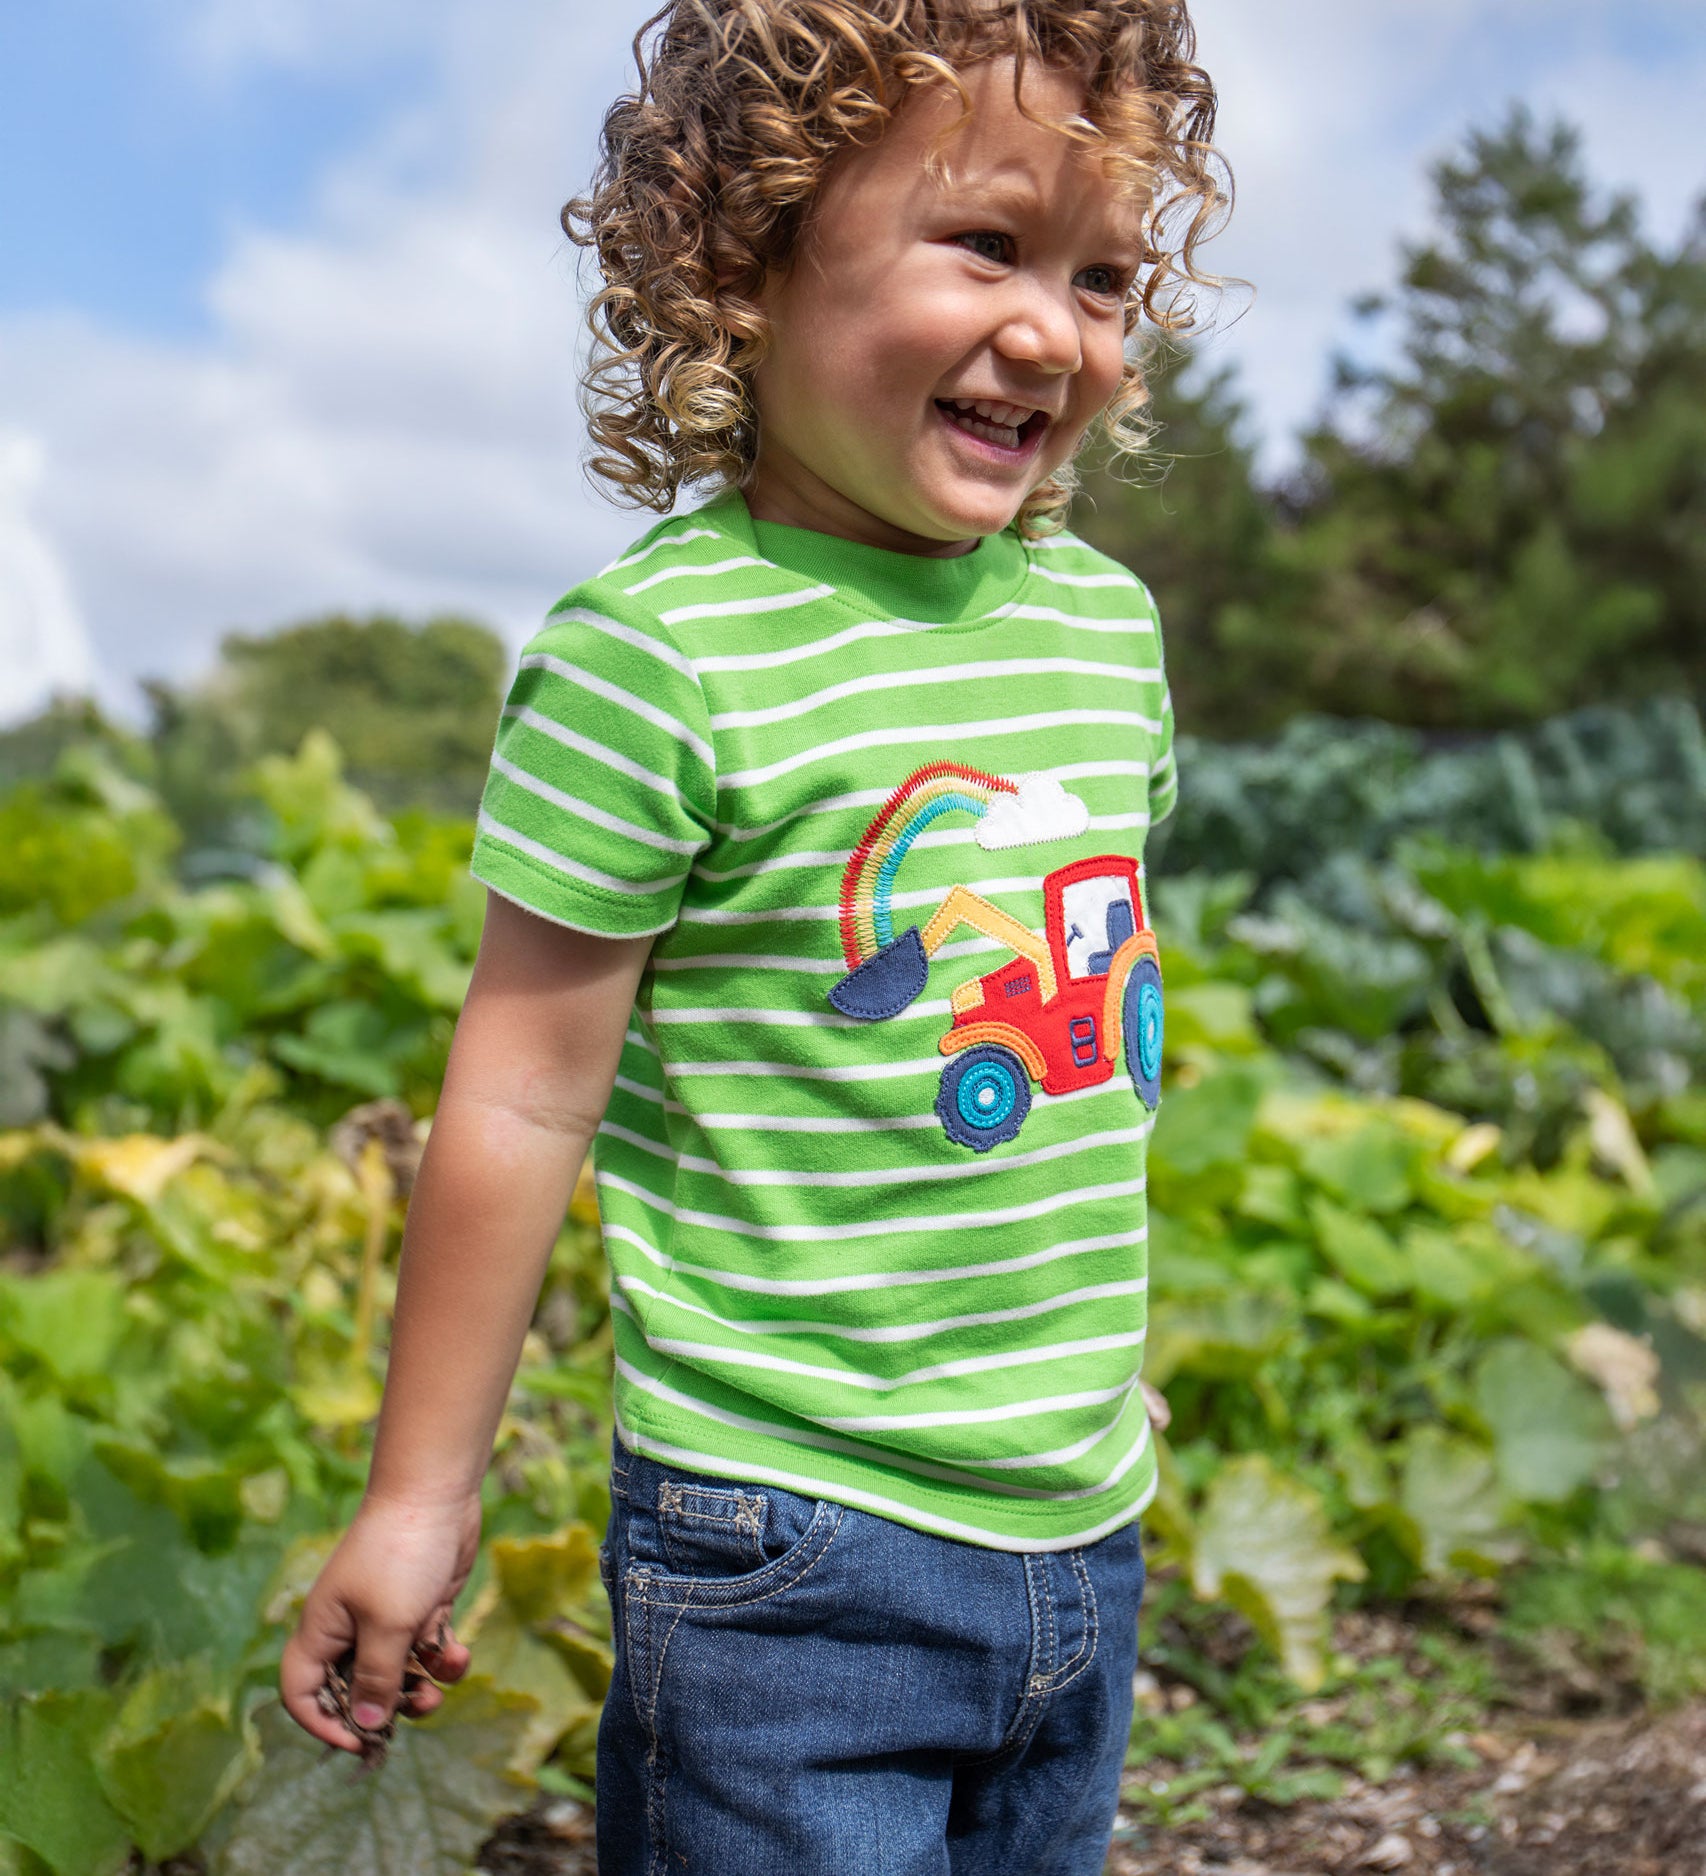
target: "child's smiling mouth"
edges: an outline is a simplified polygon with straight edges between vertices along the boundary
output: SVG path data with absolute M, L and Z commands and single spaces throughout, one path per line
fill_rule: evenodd
M 997 400 L 977 398 L 937 398 L 934 403 L 951 427 L 987 446 L 1009 459 L 1027 457 L 1035 450 L 1051 419 L 1043 410 Z

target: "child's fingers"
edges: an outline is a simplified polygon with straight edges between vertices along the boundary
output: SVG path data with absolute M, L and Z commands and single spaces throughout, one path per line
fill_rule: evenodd
M 325 1682 L 327 1661 L 337 1659 L 348 1647 L 348 1638 L 329 1633 L 316 1640 L 306 1624 L 287 1641 L 281 1661 L 279 1679 L 281 1699 L 288 1713 L 308 1734 L 325 1744 L 351 1751 L 359 1751 L 361 1743 L 334 1714 L 328 1714 L 319 1703 L 319 1693 Z
M 410 1718 L 425 1717 L 442 1705 L 445 1698 L 444 1692 L 430 1681 L 423 1681 L 404 1693 L 400 1701 L 399 1712 Z
M 406 1663 L 414 1638 L 410 1628 L 371 1619 L 362 1625 L 356 1644 L 356 1659 L 350 1678 L 351 1711 L 358 1724 L 371 1730 L 382 1727 L 399 1704 Z
M 430 1621 L 415 1644 L 415 1652 L 434 1680 L 445 1683 L 459 1681 L 466 1672 L 471 1660 L 471 1650 L 455 1638 L 448 1619 L 448 1610 L 442 1610 Z

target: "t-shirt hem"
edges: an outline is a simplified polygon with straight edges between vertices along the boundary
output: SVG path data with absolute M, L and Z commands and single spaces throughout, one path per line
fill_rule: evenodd
M 814 1467 L 812 1448 L 744 1431 L 738 1455 L 705 1451 L 702 1421 L 649 1400 L 638 1401 L 619 1384 L 616 1403 L 616 1433 L 626 1449 L 657 1461 L 740 1482 L 761 1483 L 850 1506 L 933 1535 L 1014 1553 L 1036 1554 L 1065 1551 L 1095 1542 L 1139 1518 L 1154 1497 L 1160 1480 L 1152 1444 L 1127 1477 L 1097 1501 L 1082 1501 L 1066 1513 L 1057 1502 L 1016 1500 L 992 1493 L 985 1500 L 963 1489 L 936 1491 L 929 1480 L 878 1465 L 854 1462 L 855 1482 Z M 1006 1519 L 980 1519 L 976 1514 L 985 1507 L 1009 1511 Z M 1010 1528 L 1030 1521 L 1036 1529 Z

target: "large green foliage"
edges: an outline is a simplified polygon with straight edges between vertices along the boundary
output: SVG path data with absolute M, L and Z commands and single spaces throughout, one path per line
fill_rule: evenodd
M 34 841 L 0 849 L 0 1045 L 15 1063 L 0 1140 L 0 1748 L 27 1775 L 0 1783 L 0 1859 L 79 1876 L 199 1846 L 214 1870 L 302 1867 L 454 1869 L 537 1776 L 569 1789 L 586 1777 L 610 1657 L 593 1551 L 604 1516 L 609 1332 L 603 1263 L 584 1199 L 559 1242 L 486 1487 L 487 1538 L 469 1596 L 476 1676 L 377 1780 L 320 1767 L 270 1703 L 278 1650 L 303 1590 L 361 1488 L 412 1139 L 430 1112 L 481 909 L 465 872 L 468 825 L 384 816 L 344 779 L 335 745 L 317 733 L 252 776 L 257 859 L 245 875 L 185 884 L 172 870 L 176 830 L 157 799 L 88 748 L 65 751 L 53 777 L 0 796 L 0 816 L 25 803 Z M 1320 1679 L 1334 1603 L 1419 1589 L 1641 1534 L 1692 1510 L 1675 1455 L 1698 1453 L 1706 1358 L 1706 1106 L 1696 1092 L 1706 1008 L 1706 871 L 1697 860 L 1564 847 L 1504 856 L 1412 837 L 1251 902 L 1252 879 L 1183 872 L 1158 887 L 1156 915 L 1167 959 L 1169 1081 L 1152 1152 L 1151 1374 L 1174 1407 L 1149 1529 L 1198 1594 L 1240 1609 L 1296 1682 Z M 81 856 L 76 892 L 47 891 L 42 852 Z
M 1550 720 L 1535 730 L 1430 745 L 1419 732 L 1389 725 L 1302 715 L 1265 743 L 1219 744 L 1189 734 L 1179 737 L 1181 789 L 1177 812 L 1155 832 L 1151 852 L 1160 870 L 1249 871 L 1262 895 L 1280 882 L 1306 882 L 1346 855 L 1373 861 L 1389 858 L 1402 838 L 1423 833 L 1478 851 L 1531 852 L 1583 837 L 1624 853 L 1685 853 L 1706 858 L 1706 733 L 1695 705 L 1672 695 L 1634 707 L 1592 706 Z

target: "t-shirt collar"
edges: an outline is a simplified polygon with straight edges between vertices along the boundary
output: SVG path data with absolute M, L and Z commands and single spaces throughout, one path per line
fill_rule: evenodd
M 706 505 L 701 517 L 763 558 L 816 582 L 832 585 L 846 602 L 893 619 L 930 624 L 962 624 L 980 621 L 1018 594 L 1026 573 L 1025 549 L 1014 528 L 982 538 L 971 552 L 951 557 L 919 555 L 875 547 L 808 529 L 753 519 L 740 491 L 731 488 Z

